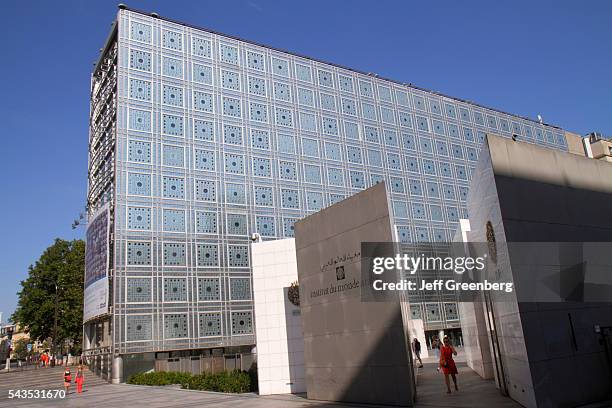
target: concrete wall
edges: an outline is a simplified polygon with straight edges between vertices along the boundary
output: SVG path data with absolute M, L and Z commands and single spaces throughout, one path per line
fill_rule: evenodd
M 507 391 L 510 397 L 524 406 L 529 407 L 537 406 L 527 353 L 517 301 L 499 301 L 492 292 L 492 311 L 497 323 L 496 327 L 492 327 L 488 318 L 485 305 L 481 302 L 474 304 L 474 318 L 467 319 L 465 325 L 469 340 L 464 339 L 472 351 L 472 356 L 475 360 L 473 366 L 480 369 L 484 378 L 490 378 L 491 370 L 502 389 Z M 467 234 L 469 242 L 487 242 L 485 223 L 491 222 L 498 242 L 506 242 L 493 166 L 487 142 L 480 153 L 480 159 L 471 183 L 467 201 L 470 224 L 470 230 Z M 503 276 L 503 281 L 513 281 L 506 254 L 499 253 L 498 266 Z M 491 333 L 495 328 L 497 333 L 497 343 L 492 345 Z M 493 349 L 499 345 L 500 357 L 496 363 Z M 465 315 L 467 308 L 462 308 Z M 465 316 L 461 315 L 462 323 Z M 476 347 L 481 347 L 479 352 Z
M 612 164 L 542 148 L 489 135 L 470 189 L 468 204 L 471 228 L 469 240 L 475 242 L 486 242 L 485 223 L 492 222 L 497 242 L 575 242 L 612 241 L 612 217 L 602 215 L 612 213 Z M 503 367 L 510 396 L 527 407 L 569 407 L 601 400 L 610 395 L 611 374 L 609 364 L 599 337 L 594 330 L 594 325 L 612 326 L 612 305 L 608 303 L 528 303 L 494 302 L 493 306 L 498 326 Z M 518 269 L 511 255 L 501 250 L 498 265 L 505 279 L 515 280 Z
M 414 394 L 414 378 L 410 363 L 410 350 L 399 303 L 362 303 L 359 286 L 361 282 L 361 242 L 381 242 L 392 241 L 392 223 L 384 184 L 378 184 L 296 223 L 296 244 L 305 348 L 306 381 L 308 398 L 322 400 L 412 406 Z
M 564 134 L 567 144 L 569 153 L 576 154 L 582 156 L 586 156 L 586 154 L 583 142 L 583 138 L 579 135 L 565 131 Z
M 283 239 L 252 244 L 253 282 L 255 312 L 259 391 L 259 395 L 294 393 L 306 392 L 304 364 L 304 344 L 300 311 L 299 307 L 291 303 L 288 298 L 288 290 L 291 284 L 298 280 L 295 246 L 295 239 Z

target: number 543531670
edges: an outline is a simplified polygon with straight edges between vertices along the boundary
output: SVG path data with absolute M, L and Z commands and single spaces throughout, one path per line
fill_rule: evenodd
M 8 395 L 8 399 L 50 399 L 65 398 L 66 395 L 65 390 L 42 390 L 34 389 L 36 390 L 28 389 L 21 389 L 17 390 L 9 390 Z

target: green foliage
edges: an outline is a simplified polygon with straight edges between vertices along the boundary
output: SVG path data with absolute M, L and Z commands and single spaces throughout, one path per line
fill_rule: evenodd
M 85 250 L 85 243 L 81 240 L 68 241 L 57 239 L 52 246 L 47 248 L 36 263 L 29 267 L 29 275 L 27 279 L 21 282 L 22 290 L 18 293 L 19 299 L 17 309 L 10 319 L 28 329 L 31 340 L 42 341 L 53 336 L 54 328 L 54 316 L 56 300 L 58 305 L 57 334 L 56 344 L 63 344 L 66 339 L 74 344 L 73 354 L 79 353 L 82 339 L 83 289 Z M 56 283 L 58 288 L 56 293 Z
M 131 384 L 143 385 L 160 386 L 186 383 L 191 378 L 191 374 L 178 372 L 149 372 L 145 373 L 139 373 L 131 376 L 126 383 Z
M 240 393 L 249 392 L 251 389 L 251 380 L 248 373 L 239 370 L 235 370 L 230 372 L 225 372 L 214 374 L 206 374 L 194 376 L 185 384 L 184 383 L 183 388 L 231 393 Z
M 128 384 L 164 386 L 163 385 L 179 384 L 186 389 L 211 391 L 231 393 L 242 393 L 252 391 L 256 388 L 251 380 L 251 376 L 247 372 L 237 370 L 212 374 L 192 375 L 188 373 L 168 372 L 153 372 L 136 374 L 128 379 Z
M 27 356 L 31 354 L 27 349 L 27 346 L 29 342 L 27 339 L 22 338 L 16 341 L 13 346 L 14 353 L 16 358 L 22 360 L 26 359 Z

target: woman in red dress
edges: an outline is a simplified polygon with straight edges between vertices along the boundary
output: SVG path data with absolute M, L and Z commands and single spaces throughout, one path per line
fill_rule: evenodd
M 443 340 L 443 344 L 440 350 L 440 366 L 443 372 L 445 377 L 445 381 L 447 388 L 447 393 L 451 393 L 449 378 L 449 374 L 451 376 L 454 384 L 455 390 L 458 391 L 456 375 L 458 372 L 455 363 L 453 359 L 453 355 L 457 355 L 457 352 L 451 344 L 448 336 L 444 336 Z

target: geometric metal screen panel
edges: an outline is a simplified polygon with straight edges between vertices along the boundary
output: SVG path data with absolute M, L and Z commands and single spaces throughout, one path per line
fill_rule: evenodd
M 115 200 L 113 289 L 122 295 L 115 297 L 116 327 L 115 346 L 119 352 L 158 351 L 168 349 L 208 347 L 207 337 L 220 337 L 220 344 L 254 344 L 252 310 L 250 234 L 258 232 L 264 240 L 293 237 L 295 221 L 382 181 L 387 183 L 399 241 L 450 240 L 460 219 L 466 216 L 465 200 L 482 141 L 488 131 L 567 151 L 562 129 L 399 83 L 121 8 L 118 18 L 117 47 L 117 110 L 112 191 L 99 199 Z M 417 305 L 426 324 L 453 321 L 457 312 L 451 294 L 425 293 Z M 160 343 L 143 342 L 160 332 Z M 94 174 L 90 174 L 90 193 L 94 192 Z

